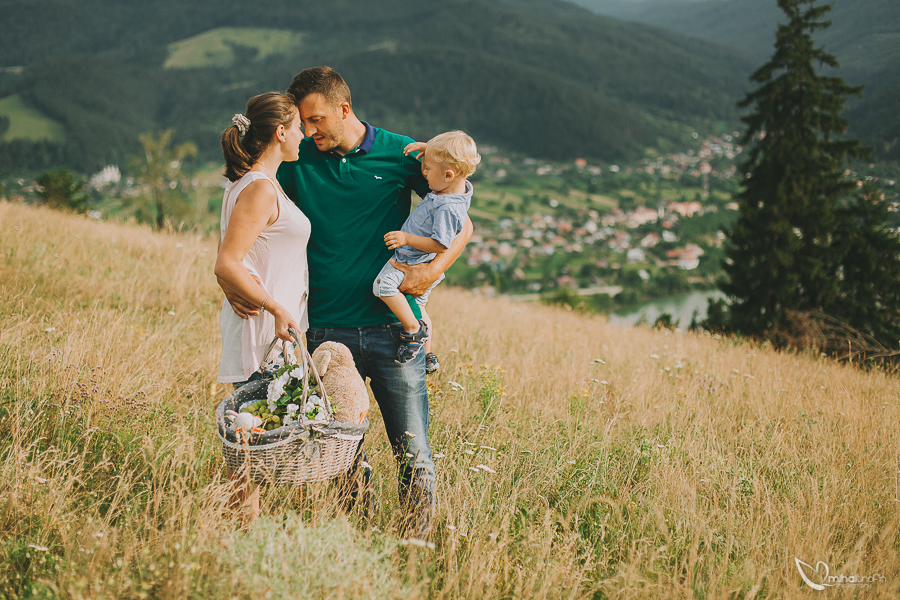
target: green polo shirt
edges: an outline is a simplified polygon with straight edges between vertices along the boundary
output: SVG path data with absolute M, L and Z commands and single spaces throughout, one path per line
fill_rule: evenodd
M 429 190 L 417 159 L 403 155 L 403 148 L 415 140 L 365 124 L 367 132 L 361 145 L 343 156 L 333 152 L 320 152 L 311 137 L 301 141 L 298 161 L 282 163 L 276 176 L 286 193 L 311 221 L 311 234 L 308 246 L 308 260 L 310 277 L 309 322 L 311 327 L 360 327 L 395 322 L 396 318 L 383 301 L 372 294 L 373 281 L 383 266 L 394 255 L 382 239 L 387 232 L 400 229 L 411 210 L 411 190 L 423 197 Z M 421 314 L 415 300 L 407 297 L 417 319 Z

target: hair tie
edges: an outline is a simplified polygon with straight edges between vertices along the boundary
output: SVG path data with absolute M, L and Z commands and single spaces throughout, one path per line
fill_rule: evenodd
M 241 136 L 246 134 L 251 124 L 250 120 L 242 114 L 235 114 L 232 120 L 233 125 L 237 127 Z

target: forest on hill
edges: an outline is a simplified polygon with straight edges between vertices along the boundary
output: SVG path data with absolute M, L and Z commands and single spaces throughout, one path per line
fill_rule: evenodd
M 739 52 L 657 28 L 600 17 L 569 3 L 526 0 L 455 0 L 432 6 L 401 0 L 380 3 L 377 12 L 361 0 L 332 3 L 263 1 L 249 9 L 237 2 L 151 0 L 136 6 L 105 0 L 88 0 L 79 4 L 50 0 L 22 4 L 6 0 L 0 3 L 7 24 L 0 45 L 0 102 L 11 97 L 62 127 L 64 135 L 31 139 L 0 133 L 0 171 L 34 171 L 63 164 L 85 172 L 136 154 L 138 134 L 174 127 L 177 141 L 195 140 L 203 158 L 218 157 L 218 134 L 252 94 L 286 87 L 294 73 L 306 67 L 328 63 L 346 75 L 361 117 L 421 139 L 451 128 L 464 128 L 485 143 L 539 158 L 563 159 L 581 157 L 612 161 L 638 158 L 647 147 L 659 147 L 681 137 L 686 129 L 736 123 L 735 101 L 743 94 L 753 62 Z M 230 38 L 217 41 L 231 52 L 231 63 L 221 61 L 221 52 L 204 66 L 164 67 L 175 46 L 207 33 L 206 41 L 228 27 Z M 299 33 L 299 41 L 274 52 L 258 44 L 259 28 Z M 246 39 L 234 38 L 234 29 L 247 31 Z
M 897 99 L 900 95 L 900 3 L 895 0 L 837 0 L 828 16 L 833 26 L 817 33 L 815 39 L 837 58 L 841 66 L 837 74 L 853 85 L 866 84 L 863 99 L 849 102 L 846 113 L 851 124 L 850 135 L 862 138 L 865 143 L 873 146 L 878 156 L 895 160 L 900 158 L 900 113 L 897 109 Z M 687 35 L 723 44 L 745 53 L 760 64 L 772 55 L 777 23 L 784 21 L 784 15 L 774 0 L 631 0 L 573 0 L 578 4 L 598 13 L 658 26 Z

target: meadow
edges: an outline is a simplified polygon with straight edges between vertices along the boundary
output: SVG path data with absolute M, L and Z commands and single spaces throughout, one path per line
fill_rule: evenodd
M 253 58 L 262 59 L 274 54 L 295 50 L 301 45 L 302 35 L 288 30 L 257 28 L 230 28 L 224 27 L 210 30 L 195 36 L 168 45 L 168 56 L 164 64 L 164 68 L 186 68 L 221 67 L 228 66 L 235 62 L 236 57 L 235 46 L 242 46 L 255 52 Z
M 19 95 L 17 94 L 0 99 L 0 115 L 9 119 L 9 128 L 0 137 L 0 142 L 22 139 L 34 141 L 41 140 L 60 141 L 65 138 L 65 132 L 62 125 L 48 118 L 35 109 L 25 105 Z
M 264 488 L 261 517 L 249 526 L 227 508 L 228 489 L 212 412 L 227 390 L 215 383 L 219 354 L 218 315 L 222 300 L 212 274 L 216 239 L 188 233 L 159 233 L 134 225 L 108 223 L 0 201 L 0 598 L 809 598 L 824 597 L 801 581 L 795 558 L 838 575 L 881 576 L 871 588 L 831 587 L 827 597 L 893 598 L 900 595 L 900 443 L 897 430 L 900 381 L 894 371 L 840 364 L 814 353 L 786 353 L 740 339 L 609 325 L 600 316 L 482 297 L 443 285 L 431 299 L 442 369 L 430 379 L 433 445 L 439 478 L 433 550 L 412 545 L 400 537 L 395 468 L 375 403 L 366 447 L 375 472 L 376 506 L 368 517 L 357 507 L 345 510 L 328 484 L 299 490 Z

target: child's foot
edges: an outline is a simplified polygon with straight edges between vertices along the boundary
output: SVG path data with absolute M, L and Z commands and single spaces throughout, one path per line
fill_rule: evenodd
M 438 358 L 435 353 L 427 353 L 425 356 L 425 370 L 426 374 L 431 374 L 439 370 L 440 366 Z
M 400 364 L 404 364 L 414 359 L 424 346 L 424 341 L 428 338 L 429 334 L 428 326 L 421 320 L 419 320 L 420 327 L 418 331 L 414 333 L 407 332 L 405 331 L 401 332 L 401 342 L 395 355 L 394 360 Z

